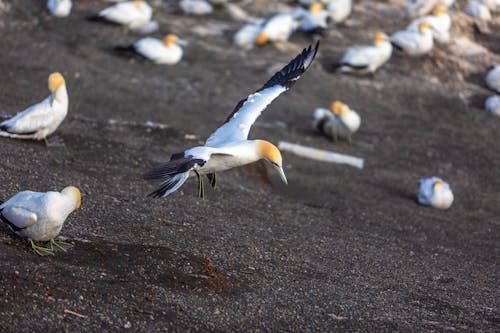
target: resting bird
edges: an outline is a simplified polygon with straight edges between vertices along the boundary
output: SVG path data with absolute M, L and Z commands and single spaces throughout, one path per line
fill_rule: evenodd
M 450 39 L 450 35 L 451 19 L 447 11 L 447 7 L 444 5 L 437 5 L 433 11 L 432 15 L 422 17 L 415 20 L 405 29 L 412 31 L 418 31 L 420 23 L 424 21 L 428 22 L 431 26 L 434 39 L 440 43 L 447 43 Z
M 420 55 L 425 54 L 431 51 L 433 47 L 433 36 L 430 23 L 426 21 L 422 21 L 418 26 L 418 31 L 403 30 L 395 33 L 390 36 L 390 40 L 394 47 L 410 55 Z
M 488 6 L 482 2 L 478 0 L 469 0 L 467 4 L 464 9 L 464 12 L 468 15 L 472 17 L 481 21 L 488 21 L 492 20 L 492 16 L 490 10 Z
M 28 239 L 34 252 L 40 255 L 51 254 L 55 246 L 64 250 L 69 244 L 55 239 L 59 234 L 68 215 L 77 209 L 81 207 L 81 193 L 76 187 L 70 186 L 64 189 L 60 192 L 40 192 L 24 191 L 17 194 L 5 202 L 0 202 L 0 219 L 5 223 L 18 235 Z M 46 248 L 35 244 L 34 241 L 50 241 L 50 248 Z
M 310 5 L 309 11 L 305 15 L 300 24 L 300 30 L 301 30 L 307 33 L 317 33 L 322 34 L 328 27 L 329 20 L 330 20 L 328 12 L 324 8 L 323 3 L 319 2 L 315 2 Z
M 498 92 L 496 93 L 500 93 L 500 64 L 496 64 L 489 70 L 486 76 L 485 80 L 488 87 L 492 90 Z
M 262 19 L 257 19 L 245 25 L 239 30 L 234 34 L 233 40 L 236 45 L 240 47 L 246 48 L 250 48 L 254 45 L 256 38 L 259 34 L 264 26 L 266 20 Z
M 182 45 L 186 45 L 186 42 L 180 39 L 174 34 L 169 34 L 161 40 L 150 37 L 143 38 L 128 46 L 119 46 L 115 47 L 115 51 L 123 52 L 132 51 L 147 59 L 152 61 L 157 64 L 163 64 L 172 65 L 176 64 L 181 60 L 183 53 Z
M 387 35 L 381 32 L 375 34 L 372 46 L 368 46 L 356 47 L 348 49 L 337 66 L 343 72 L 375 73 L 376 70 L 390 59 L 392 52 L 392 46 Z
M 419 181 L 420 185 L 419 189 L 418 198 L 418 202 L 423 205 L 430 206 L 440 209 L 448 209 L 452 205 L 454 198 L 453 194 L 450 187 L 448 183 L 437 177 L 431 177 L 433 178 L 421 179 Z
M 66 117 L 68 109 L 68 97 L 64 78 L 59 72 L 51 73 L 48 79 L 48 87 L 52 94 L 41 102 L 34 105 L 19 113 L 14 117 L 0 123 L 0 136 L 22 139 L 27 139 L 44 140 L 47 145 L 49 144 L 46 138 L 54 132 Z
M 72 6 L 72 1 L 70 0 L 48 0 L 46 5 L 48 10 L 51 15 L 58 17 L 65 17 L 69 16 Z
M 98 15 L 89 17 L 88 20 L 95 21 L 103 21 L 125 26 L 131 29 L 142 29 L 151 23 L 152 13 L 152 9 L 149 4 L 142 0 L 134 0 L 132 1 L 126 1 L 120 2 L 99 12 Z
M 311 64 L 318 50 L 319 41 L 313 50 L 311 45 L 277 73 L 257 91 L 238 103 L 233 112 L 222 126 L 209 136 L 204 145 L 191 148 L 183 152 L 172 155 L 169 162 L 145 174 L 145 179 L 156 180 L 160 178 L 161 182 L 158 189 L 149 195 L 155 197 L 166 197 L 181 187 L 188 178 L 194 176 L 198 177 L 198 193 L 200 197 L 204 197 L 203 175 L 207 175 L 211 185 L 215 188 L 216 178 L 215 173 L 255 162 L 261 159 L 269 161 L 278 171 L 283 181 L 287 183 L 282 167 L 282 157 L 278 148 L 271 143 L 263 140 L 247 140 L 252 125 L 269 104 L 282 93 L 290 89 Z
M 287 41 L 291 35 L 299 26 L 301 21 L 304 16 L 304 9 L 299 9 L 287 13 L 283 13 L 275 15 L 268 20 L 263 24 L 262 28 L 259 33 L 255 39 L 255 43 L 259 46 L 262 46 L 269 42 L 283 42 Z
M 500 116 L 500 95 L 495 95 L 488 97 L 485 102 L 485 107 L 486 111 L 496 116 Z
M 352 0 L 328 0 L 326 9 L 328 12 L 330 17 L 334 23 L 340 23 L 347 19 L 350 14 L 352 10 Z
M 318 108 L 313 112 L 313 127 L 328 136 L 337 141 L 339 137 L 346 139 L 351 143 L 351 135 L 357 131 L 360 127 L 361 119 L 357 112 L 351 109 L 345 104 L 339 101 L 335 101 L 330 104 L 330 109 Z
M 213 12 L 213 8 L 211 4 L 208 2 L 204 0 L 181 0 L 179 4 L 180 7 L 184 13 L 195 15 L 205 15 L 209 14 Z

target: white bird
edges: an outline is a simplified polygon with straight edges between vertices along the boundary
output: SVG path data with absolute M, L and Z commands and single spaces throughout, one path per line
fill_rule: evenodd
M 125 52 L 131 51 L 136 53 L 147 59 L 152 61 L 157 64 L 162 64 L 173 65 L 178 63 L 181 59 L 183 55 L 183 50 L 181 46 L 188 44 L 183 40 L 179 39 L 175 34 L 169 34 L 161 40 L 156 38 L 148 37 L 143 38 L 128 46 L 119 46 L 115 47 L 115 50 L 120 52 L 124 51 Z
M 261 31 L 265 23 L 265 19 L 257 19 L 245 25 L 239 30 L 235 34 L 233 38 L 234 43 L 239 47 L 248 48 L 254 45 L 255 41 L 257 37 Z
M 64 189 L 60 192 L 43 192 L 23 191 L 15 195 L 6 202 L 0 202 L 0 219 L 10 227 L 16 234 L 29 240 L 32 248 L 36 253 L 42 255 L 51 254 L 54 249 L 54 246 L 63 249 L 69 244 L 55 239 L 59 234 L 68 215 L 77 209 L 81 207 L 81 193 L 76 187 L 70 186 Z M 36 245 L 34 241 L 50 241 L 50 249 Z
M 495 95 L 488 97 L 485 102 L 485 108 L 487 112 L 491 113 L 496 116 L 500 116 L 500 96 L 498 95 Z
M 335 101 L 330 104 L 330 109 L 320 108 L 315 109 L 313 116 L 313 127 L 336 141 L 339 138 L 347 139 L 351 143 L 351 135 L 359 129 L 361 123 L 361 119 L 357 112 L 349 108 L 349 106 L 339 101 Z
M 300 30 L 301 30 L 307 33 L 321 33 L 328 28 L 328 24 L 330 19 L 329 14 L 324 8 L 324 4 L 320 2 L 315 2 L 310 5 L 309 11 L 305 15 L 300 24 Z
M 430 23 L 426 21 L 422 21 L 418 26 L 418 31 L 403 30 L 395 33 L 390 36 L 390 40 L 393 46 L 407 54 L 412 55 L 420 55 L 425 54 L 431 51 L 433 47 L 433 36 Z
M 418 195 L 418 202 L 423 205 L 430 206 L 440 209 L 448 209 L 452 205 L 454 198 L 453 194 L 450 187 L 448 183 L 437 177 L 431 177 L 433 178 L 421 179 L 419 181 L 420 185 Z
M 500 94 L 500 64 L 497 64 L 493 66 L 493 67 L 487 74 L 485 80 L 488 87 L 494 91 L 495 91 Z
M 135 0 L 131 1 L 126 1 L 120 2 L 99 12 L 100 14 L 87 18 L 92 21 L 105 21 L 125 26 L 132 30 L 141 29 L 150 24 L 152 16 L 152 9 L 149 4 L 142 0 Z
M 327 10 L 329 13 L 330 18 L 331 18 L 334 23 L 340 23 L 347 19 L 347 18 L 350 14 L 352 10 L 352 0 L 329 0 L 327 3 Z
M 340 60 L 339 66 L 341 71 L 346 72 L 352 72 L 354 71 L 364 73 L 373 73 L 390 59 L 392 52 L 392 45 L 389 40 L 388 36 L 385 33 L 379 32 L 375 34 L 373 41 L 374 45 L 349 48 Z
M 467 4 L 464 9 L 464 12 L 468 15 L 481 21 L 489 21 L 493 18 L 492 17 L 491 13 L 487 5 L 486 5 L 480 1 L 474 0 L 469 0 Z
M 483 4 L 492 12 L 496 12 L 500 10 L 500 0 L 478 0 Z
M 257 36 L 255 42 L 258 46 L 262 46 L 269 42 L 283 42 L 287 41 L 291 35 L 299 26 L 302 19 L 304 15 L 305 10 L 296 9 L 290 12 L 275 15 L 266 21 L 263 26 L 261 30 Z
M 58 17 L 65 17 L 69 16 L 72 6 L 72 1 L 70 0 L 48 0 L 46 4 L 48 10 L 51 15 Z
M 209 14 L 213 12 L 213 8 L 211 4 L 208 2 L 204 0 L 181 0 L 179 4 L 180 7 L 184 13 L 194 15 L 205 15 Z
M 47 137 L 55 131 L 66 117 L 68 109 L 68 97 L 64 78 L 59 72 L 54 72 L 48 78 L 48 87 L 52 94 L 41 102 L 34 105 L 17 114 L 16 116 L 0 123 L 0 136 L 21 139 L 27 139 L 44 140 L 48 146 Z
M 420 17 L 426 15 L 431 12 L 434 7 L 441 2 L 438 0 L 408 0 L 405 7 L 405 16 L 408 18 L 413 18 Z
M 450 16 L 447 12 L 447 7 L 443 5 L 439 5 L 434 8 L 432 15 L 425 16 L 417 19 L 412 22 L 406 29 L 412 31 L 418 31 L 420 22 L 427 21 L 431 26 L 433 31 L 432 32 L 435 40 L 440 43 L 445 43 L 449 42 L 450 38 L 450 34 L 451 20 Z
M 278 171 L 283 181 L 287 182 L 282 166 L 282 157 L 278 148 L 271 143 L 263 140 L 248 140 L 248 135 L 252 125 L 269 104 L 282 93 L 291 88 L 304 72 L 308 69 L 316 54 L 319 46 L 318 41 L 314 49 L 310 46 L 278 72 L 257 91 L 238 103 L 233 112 L 228 118 L 225 123 L 209 136 L 204 146 L 198 146 L 177 154 L 172 155 L 169 162 L 151 171 L 144 175 L 145 179 L 162 179 L 158 189 L 149 195 L 155 197 L 166 197 L 181 187 L 189 177 L 197 176 L 199 186 L 199 197 L 204 197 L 203 175 L 207 175 L 211 185 L 215 187 L 215 173 L 251 163 L 264 159 L 270 162 Z

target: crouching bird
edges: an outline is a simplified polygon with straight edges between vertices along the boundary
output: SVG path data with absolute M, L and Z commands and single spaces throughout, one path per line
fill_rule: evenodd
M 52 254 L 55 247 L 65 250 L 71 244 L 55 239 L 59 234 L 66 219 L 70 213 L 81 207 L 81 193 L 76 187 L 70 186 L 64 189 L 60 192 L 43 192 L 23 191 L 15 195 L 6 202 L 0 201 L 0 219 L 5 223 L 18 235 L 28 239 L 34 252 L 40 255 Z M 35 241 L 50 241 L 50 248 L 46 248 L 35 244 Z
M 290 89 L 311 64 L 318 50 L 319 42 L 314 47 L 310 46 L 304 50 L 287 65 L 277 73 L 257 91 L 239 102 L 232 113 L 227 119 L 225 123 L 221 126 L 206 140 L 205 145 L 191 148 L 183 152 L 172 155 L 169 162 L 145 174 L 144 178 L 150 180 L 161 180 L 160 187 L 149 195 L 153 197 L 166 197 L 181 187 L 189 177 L 196 176 L 198 180 L 198 193 L 200 197 L 204 197 L 203 175 L 207 175 L 211 185 L 215 188 L 216 178 L 215 173 L 255 162 L 261 159 L 267 160 L 277 169 L 283 182 L 287 182 L 282 166 L 282 157 L 278 148 L 271 143 L 263 140 L 247 140 L 252 125 L 269 104 L 282 93 Z

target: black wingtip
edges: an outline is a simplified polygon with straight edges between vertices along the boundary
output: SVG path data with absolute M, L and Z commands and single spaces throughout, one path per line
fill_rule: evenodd
M 400 51 L 404 51 L 404 49 L 399 45 L 393 41 L 390 41 L 390 42 L 392 45 L 394 47 Z

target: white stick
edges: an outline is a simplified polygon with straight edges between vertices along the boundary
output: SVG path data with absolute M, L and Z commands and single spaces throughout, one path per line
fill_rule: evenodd
M 319 149 L 309 147 L 291 143 L 282 141 L 280 141 L 277 147 L 281 150 L 291 152 L 297 155 L 308 158 L 321 161 L 333 163 L 346 164 L 357 168 L 362 169 L 364 164 L 364 159 L 360 158 Z

